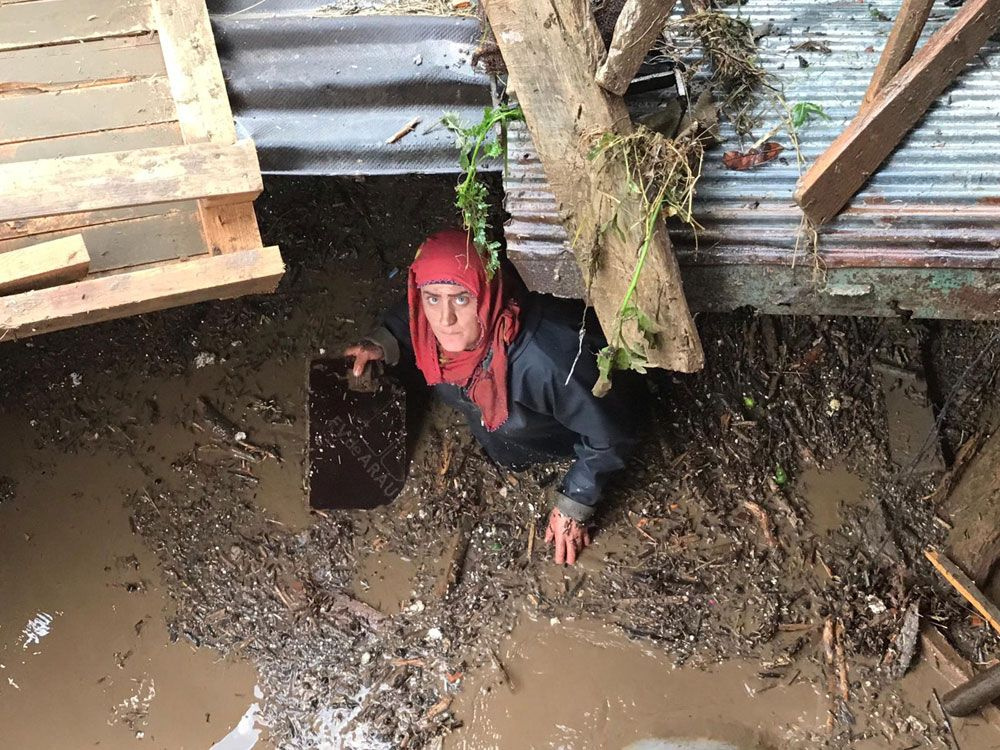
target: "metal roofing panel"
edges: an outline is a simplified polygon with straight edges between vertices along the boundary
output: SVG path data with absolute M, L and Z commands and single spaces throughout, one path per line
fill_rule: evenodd
M 211 3 L 213 27 L 234 113 L 240 130 L 256 141 L 263 173 L 333 175 L 457 172 L 454 136 L 438 123 L 444 112 L 456 112 L 463 121 L 480 121 L 483 108 L 491 103 L 488 77 L 472 69 L 468 60 L 480 34 L 477 20 L 468 18 L 416 16 L 333 16 L 314 0 L 268 0 L 264 2 L 217 0 Z M 421 118 L 416 130 L 392 145 L 385 142 L 415 117 Z
M 1000 43 L 993 39 L 945 93 L 841 215 L 822 230 L 819 255 L 824 268 L 1000 268 L 1000 163 L 993 157 L 1000 149 Z M 841 0 L 754 0 L 732 11 L 756 25 L 770 21 L 773 32 L 759 41 L 761 63 L 782 82 L 787 103 L 812 102 L 823 107 L 831 119 L 810 121 L 800 132 L 801 150 L 808 164 L 822 152 L 855 116 L 892 22 L 878 20 L 866 4 Z M 790 147 L 781 159 L 747 172 L 726 169 L 721 159 L 724 150 L 745 148 L 729 125 L 723 124 L 724 145 L 707 153 L 695 201 L 696 217 L 703 227 L 696 240 L 687 227 L 673 227 L 671 233 L 683 267 L 749 264 L 787 267 L 812 265 L 812 259 L 795 252 L 802 214 L 791 198 L 800 173 Z M 525 132 L 511 134 L 511 169 L 506 183 L 511 221 L 508 231 L 508 252 L 522 264 L 569 257 L 566 238 L 529 138 Z M 579 295 L 578 281 L 557 270 L 558 279 L 542 278 L 531 281 L 555 293 Z M 925 28 L 924 39 L 955 13 L 953 8 L 939 7 Z M 810 39 L 826 43 L 831 54 L 792 50 L 795 45 Z M 898 0 L 877 3 L 878 10 L 892 17 L 899 8 Z M 762 135 L 779 122 L 777 112 L 758 129 Z M 750 295 L 738 288 L 734 304 L 746 304 Z

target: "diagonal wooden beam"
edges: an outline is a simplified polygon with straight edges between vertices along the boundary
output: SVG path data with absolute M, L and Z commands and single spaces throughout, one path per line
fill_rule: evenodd
M 604 47 L 587 0 L 487 0 L 485 7 L 509 72 L 510 79 L 562 214 L 585 280 L 590 279 L 589 297 L 609 338 L 618 318 L 619 308 L 631 284 L 644 234 L 641 199 L 624 187 L 630 182 L 625 166 L 611 159 L 588 160 L 595 138 L 604 133 L 632 133 L 631 121 L 623 99 L 600 88 L 594 77 Z M 633 303 L 652 321 L 657 332 L 655 346 L 647 351 L 650 366 L 689 372 L 702 368 L 704 359 L 700 343 L 682 288 L 678 266 L 662 221 L 654 229 L 646 262 L 639 276 Z M 639 350 L 647 349 L 641 334 L 634 325 L 623 330 L 627 344 Z M 616 220 L 621 231 L 599 229 L 612 226 Z
M 221 204 L 252 201 L 262 190 L 262 182 L 253 142 L 243 141 L 232 145 L 201 143 L 192 145 L 160 147 L 23 162 L 0 165 L 0 221 L 5 221 L 212 197 Z
M 600 85 L 610 92 L 620 95 L 624 94 L 654 42 L 662 31 L 669 16 L 676 4 L 676 0 L 626 0 L 615 26 L 612 40 L 605 59 L 598 69 L 596 79 Z
M 868 106 L 878 92 L 882 90 L 911 57 L 931 11 L 935 0 L 903 0 L 902 4 L 862 102 L 862 108 Z
M 817 160 L 800 180 L 794 198 L 815 225 L 824 224 L 837 214 L 877 169 L 1000 25 L 1000 0 L 967 0 L 954 17 L 934 34 L 886 86 Z

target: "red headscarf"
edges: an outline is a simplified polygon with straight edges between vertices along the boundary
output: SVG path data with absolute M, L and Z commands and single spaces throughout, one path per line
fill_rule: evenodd
M 502 272 L 498 272 L 489 280 L 480 256 L 464 231 L 446 230 L 430 236 L 420 247 L 409 271 L 408 294 L 410 331 L 417 364 L 430 386 L 444 382 L 464 387 L 468 396 L 480 409 L 484 426 L 491 431 L 500 427 L 508 418 L 508 366 L 507 349 L 519 331 L 519 308 L 516 302 L 505 294 Z M 461 286 L 474 297 L 481 331 L 480 339 L 473 348 L 459 353 L 446 353 L 441 351 L 422 307 L 420 287 L 436 283 L 447 283 Z

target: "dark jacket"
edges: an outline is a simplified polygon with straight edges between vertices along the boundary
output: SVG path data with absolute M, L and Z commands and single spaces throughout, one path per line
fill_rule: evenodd
M 557 507 L 567 515 L 583 522 L 594 513 L 608 478 L 623 467 L 636 442 L 637 418 L 642 411 L 636 396 L 642 391 L 630 373 L 617 373 L 610 394 L 598 399 L 590 392 L 597 378 L 596 352 L 606 344 L 595 317 L 588 314 L 585 336 L 580 339 L 583 304 L 530 293 L 522 303 L 521 330 L 509 350 L 509 418 L 493 433 L 483 426 L 479 409 L 457 385 L 439 384 L 434 387 L 441 398 L 464 415 L 471 430 L 493 460 L 512 468 L 558 457 L 577 456 L 558 487 Z M 383 326 L 367 338 L 383 347 L 387 363 L 414 366 L 406 303 L 394 307 L 383 318 Z

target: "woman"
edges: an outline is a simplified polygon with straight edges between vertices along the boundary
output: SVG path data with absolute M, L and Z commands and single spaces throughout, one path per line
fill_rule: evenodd
M 463 231 L 449 230 L 432 235 L 421 246 L 409 270 L 407 304 L 387 313 L 382 327 L 344 354 L 355 357 L 354 370 L 359 376 L 369 361 L 382 360 L 392 366 L 404 361 L 413 362 L 446 403 L 462 412 L 475 436 L 494 460 L 511 468 L 576 453 L 575 460 L 560 482 L 546 532 L 546 542 L 555 544 L 555 563 L 575 563 L 578 553 L 591 542 L 586 525 L 595 511 L 608 478 L 622 468 L 635 443 L 636 402 L 625 394 L 621 383 L 601 400 L 590 393 L 597 378 L 596 352 L 604 343 L 592 322 L 581 336 L 581 306 L 530 293 L 517 300 L 502 272 L 488 279 L 481 259 Z

